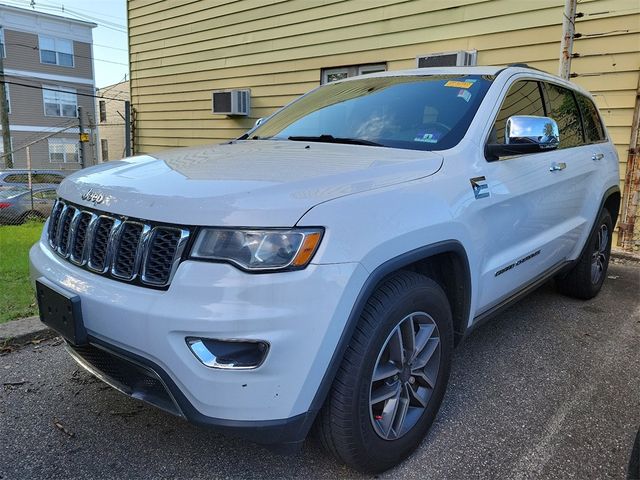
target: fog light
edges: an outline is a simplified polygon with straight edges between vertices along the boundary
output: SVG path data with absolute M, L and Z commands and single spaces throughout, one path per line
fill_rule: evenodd
M 243 340 L 225 340 L 187 337 L 186 342 L 192 352 L 200 362 L 207 366 L 212 368 L 231 369 L 251 369 L 256 368 L 263 363 L 269 349 L 269 345 L 266 341 Z

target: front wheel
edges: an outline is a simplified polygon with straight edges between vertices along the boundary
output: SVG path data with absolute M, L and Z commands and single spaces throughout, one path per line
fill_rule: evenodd
M 370 473 L 381 472 L 395 465 L 411 453 L 420 443 L 433 421 L 442 400 L 448 379 L 453 348 L 453 333 L 451 311 L 446 295 L 437 283 L 430 279 L 414 272 L 402 271 L 388 278 L 373 294 L 366 305 L 325 404 L 317 420 L 317 429 L 323 446 L 338 459 L 358 470 Z
M 607 209 L 603 209 L 599 215 L 595 229 L 589 238 L 586 247 L 574 267 L 567 273 L 556 278 L 556 284 L 559 291 L 566 295 L 581 299 L 591 299 L 599 293 L 606 277 L 610 256 L 613 228 L 611 215 Z

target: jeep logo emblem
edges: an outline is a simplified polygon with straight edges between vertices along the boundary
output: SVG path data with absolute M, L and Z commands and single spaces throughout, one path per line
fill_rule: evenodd
M 103 193 L 92 189 L 90 189 L 82 195 L 81 198 L 86 201 L 94 204 L 95 205 L 102 203 L 104 201 L 105 197 Z

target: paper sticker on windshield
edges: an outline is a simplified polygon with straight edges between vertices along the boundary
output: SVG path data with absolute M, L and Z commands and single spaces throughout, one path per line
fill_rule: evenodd
M 457 97 L 461 98 L 467 102 L 469 102 L 471 98 L 471 94 L 468 90 L 462 89 L 460 89 L 457 95 Z
M 434 143 L 434 144 L 438 142 L 440 135 L 437 133 L 425 133 L 419 132 L 414 139 L 414 141 L 419 142 L 430 143 Z
M 445 83 L 444 86 L 458 88 L 467 89 L 473 86 L 474 82 L 468 81 L 456 81 L 450 80 Z

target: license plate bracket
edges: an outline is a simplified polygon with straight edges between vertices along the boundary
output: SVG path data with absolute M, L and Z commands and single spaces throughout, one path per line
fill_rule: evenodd
M 80 303 L 80 297 L 65 291 L 54 285 L 45 278 L 40 278 L 36 280 L 36 295 L 40 314 L 40 318 L 43 323 L 57 332 L 70 343 L 76 346 L 85 345 L 87 342 L 87 335 L 82 318 L 82 313 Z

